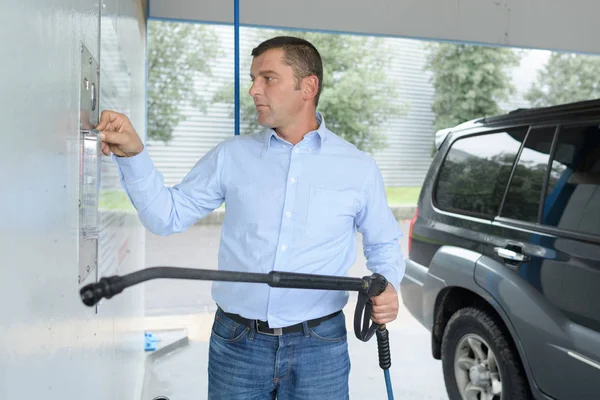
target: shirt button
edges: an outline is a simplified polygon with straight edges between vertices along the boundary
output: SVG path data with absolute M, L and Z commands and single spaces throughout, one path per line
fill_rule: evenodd
M 297 148 L 293 151 L 295 151 L 295 153 L 299 153 L 299 149 Z
M 288 213 L 287 211 L 285 215 L 288 217 L 292 216 L 291 215 L 291 212 L 288 211 Z
M 282 144 L 281 147 L 283 148 L 287 147 L 286 146 Z
M 285 244 L 281 246 L 281 250 L 284 251 L 286 251 L 286 247 L 287 248 Z
M 296 182 L 296 178 L 293 177 L 289 180 L 293 183 L 295 183 Z

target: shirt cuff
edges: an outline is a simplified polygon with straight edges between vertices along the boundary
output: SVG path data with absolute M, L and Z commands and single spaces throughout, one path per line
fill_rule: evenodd
M 136 155 L 131 157 L 119 157 L 113 154 L 113 158 L 121 170 L 125 182 L 131 182 L 148 177 L 154 168 L 154 165 L 147 151 L 146 146 L 142 151 Z
M 393 268 L 389 267 L 379 271 L 380 274 L 385 277 L 389 284 L 391 284 L 395 290 L 399 295 L 399 289 L 400 283 L 404 274 L 405 263 L 403 260 L 399 266 L 399 271 Z

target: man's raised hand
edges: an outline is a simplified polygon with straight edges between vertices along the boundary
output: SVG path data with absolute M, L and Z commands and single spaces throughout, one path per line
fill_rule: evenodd
M 106 110 L 102 112 L 98 125 L 94 128 L 100 132 L 99 138 L 102 142 L 102 153 L 108 156 L 111 152 L 120 157 L 131 157 L 137 155 L 144 149 L 144 145 L 136 132 L 127 116 L 110 110 Z

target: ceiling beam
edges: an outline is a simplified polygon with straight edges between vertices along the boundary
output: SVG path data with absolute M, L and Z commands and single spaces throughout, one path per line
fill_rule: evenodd
M 358 0 L 240 0 L 240 21 L 242 25 L 280 27 L 315 30 L 383 35 L 388 36 L 488 44 L 514 47 L 547 49 L 551 50 L 600 54 L 600 41 L 598 37 L 598 17 L 600 13 L 600 1 L 596 0 Z M 148 0 L 150 4 L 150 17 L 155 18 L 220 23 L 233 23 L 233 0 Z

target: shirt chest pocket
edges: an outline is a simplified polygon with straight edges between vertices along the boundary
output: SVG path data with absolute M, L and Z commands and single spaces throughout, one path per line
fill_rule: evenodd
M 307 237 L 314 239 L 332 239 L 349 233 L 354 227 L 354 221 L 358 205 L 358 198 L 356 192 L 349 190 L 342 190 L 309 186 L 308 201 L 306 224 L 305 232 Z

